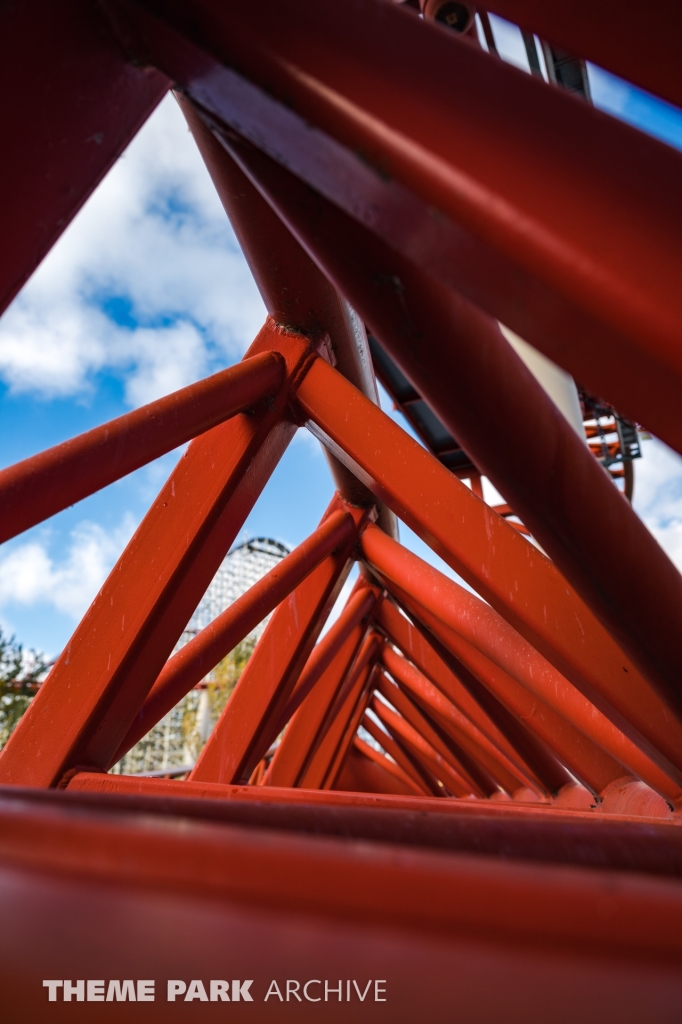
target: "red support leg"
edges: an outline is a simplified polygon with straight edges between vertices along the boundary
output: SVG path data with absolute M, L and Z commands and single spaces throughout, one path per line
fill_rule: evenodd
M 438 618 L 449 630 L 453 631 L 577 728 L 616 760 L 671 802 L 682 798 L 682 773 L 659 754 L 655 762 L 637 746 L 562 676 L 492 609 L 478 598 L 391 539 L 370 529 L 362 537 L 362 550 L 380 579 L 404 602 L 408 596 Z
M 432 23 L 418 21 L 394 4 L 316 5 L 309 0 L 268 1 L 265 7 L 195 7 L 187 0 L 153 17 L 129 3 L 117 4 L 138 36 L 138 51 L 177 82 L 223 131 L 226 141 L 238 130 L 419 266 L 459 291 L 572 372 L 574 376 L 674 445 L 682 447 L 682 431 L 676 411 L 682 370 L 678 345 L 682 316 L 675 268 L 681 263 L 682 218 L 676 200 L 682 160 L 673 150 L 518 71 Z M 452 100 L 466 95 L 466 105 Z
M 382 628 L 392 643 L 439 689 L 466 720 L 471 722 L 479 733 L 491 744 L 497 756 L 501 756 L 525 784 L 547 793 L 569 781 L 569 775 L 560 775 L 556 781 L 545 778 L 547 766 L 543 760 L 542 767 L 531 768 L 520 752 L 519 744 L 515 745 L 510 741 L 509 737 L 472 696 L 470 691 L 435 650 L 433 644 L 438 644 L 431 633 L 427 639 L 390 601 L 384 601 L 377 615 L 377 625 Z M 468 683 L 481 684 L 471 676 Z M 458 666 L 461 674 L 467 673 L 464 666 Z M 499 709 L 507 714 L 506 710 L 499 704 Z M 514 729 L 513 734 L 518 739 L 518 731 Z M 450 657 L 447 651 L 443 651 L 446 657 Z
M 166 663 L 114 758 L 114 763 L 136 743 L 198 683 L 329 555 L 355 530 L 353 520 L 346 512 L 339 510 L 326 519 L 316 531 L 190 641 Z
M 377 673 L 376 690 L 429 745 L 438 756 L 439 760 L 456 773 L 466 787 L 467 791 L 480 798 L 488 796 L 496 787 L 483 786 L 470 770 L 462 764 L 457 751 L 452 749 L 452 744 L 447 742 L 424 713 L 419 710 L 405 693 L 382 672 Z
M 380 649 L 379 639 L 372 633 L 366 638 L 354 665 L 324 726 L 324 734 L 311 761 L 299 782 L 299 789 L 327 789 L 331 788 L 354 736 L 368 700 L 371 689 L 372 675 Z
M 366 580 L 361 577 L 338 619 L 329 629 L 322 640 L 316 645 L 299 677 L 293 692 L 282 714 L 277 731 L 280 732 L 287 724 L 321 677 L 337 656 L 347 638 L 359 623 L 369 615 L 375 602 L 375 592 L 369 589 Z
M 134 719 L 151 686 L 296 429 L 287 416 L 287 388 L 254 415 L 239 414 L 192 443 L 167 482 L 0 756 L 0 782 L 49 787 L 58 783 L 63 773 L 79 764 L 107 768 Z M 250 356 L 276 348 L 285 360 L 288 380 L 297 372 L 312 350 L 309 340 L 283 334 L 267 323 L 249 351 Z
M 147 65 L 138 65 L 129 61 L 99 7 L 80 0 L 23 0 L 22 4 L 4 5 L 0 17 L 0 84 L 4 95 L 13 99 L 4 106 L 2 131 L 10 156 L 4 164 L 2 194 L 0 198 L 0 234 L 4 241 L 0 255 L 0 313 L 5 309 L 164 96 L 171 82 Z
M 397 682 L 405 688 L 422 709 L 431 714 L 442 729 L 475 760 L 479 762 L 493 778 L 511 795 L 516 790 L 528 784 L 528 779 L 488 740 L 486 736 L 457 709 L 434 684 L 389 646 L 385 645 L 382 652 L 382 662 Z
M 35 525 L 237 414 L 257 405 L 282 385 L 285 368 L 283 360 L 274 352 L 266 352 L 243 361 L 228 369 L 16 464 L 0 472 L 0 543 Z
M 253 179 L 339 289 L 347 295 L 406 376 L 479 469 L 491 479 L 573 587 L 644 673 L 682 713 L 679 678 L 682 644 L 676 624 L 676 609 L 682 605 L 682 576 L 629 505 L 621 497 L 586 446 L 505 339 L 497 322 L 412 263 L 258 151 L 248 148 L 237 153 Z M 472 475 L 472 489 L 480 498 L 480 476 Z
M 365 613 L 360 623 L 346 633 L 346 638 L 333 659 L 315 683 L 288 724 L 281 742 L 274 755 L 263 784 L 274 786 L 294 786 L 314 754 L 318 737 L 366 633 L 373 608 L 376 603 L 377 594 L 363 586 L 357 593 L 362 597 Z
M 378 397 L 365 330 L 354 311 L 327 279 L 203 121 L 186 98 L 176 93 L 177 99 L 258 286 L 268 313 L 276 322 L 302 333 L 326 331 L 329 336 L 337 369 L 372 402 L 378 405 Z M 338 491 L 344 499 L 359 507 L 377 504 L 375 497 L 347 468 L 325 449 L 325 453 Z M 382 503 L 378 503 L 378 524 L 392 535 L 397 536 L 397 526 L 394 514 Z
M 401 769 L 405 778 L 409 779 L 414 790 L 420 795 L 429 797 L 435 795 L 432 787 L 427 784 L 422 773 L 389 731 L 384 723 L 384 728 L 380 728 L 366 712 L 361 722 L 363 727 L 379 744 Z
M 422 606 L 406 602 L 406 609 L 417 619 L 514 715 L 533 733 L 552 750 L 560 762 L 593 793 L 598 795 L 610 783 L 628 773 L 624 766 L 586 736 L 569 721 L 554 710 L 442 623 Z
M 365 399 L 322 360 L 316 360 L 298 388 L 297 398 L 310 428 L 345 459 L 395 511 L 416 532 L 593 703 L 666 771 L 669 765 L 682 766 L 682 726 L 559 573 L 554 565 L 386 416 Z M 453 522 L 462 525 L 453 531 Z
M 190 780 L 235 783 L 249 780 L 253 770 L 276 736 L 279 721 L 303 666 L 351 568 L 350 556 L 358 538 L 354 532 L 278 607 L 259 642 L 190 776 Z M 366 515 L 365 511 L 352 508 L 336 496 L 327 510 L 326 517 L 339 509 L 349 512 L 358 526 Z
M 447 795 L 448 791 L 454 796 L 459 797 L 473 795 L 473 788 L 466 778 L 452 767 L 423 737 L 420 732 L 401 716 L 375 697 L 371 703 L 370 708 L 401 742 L 418 763 L 422 765 L 446 788 L 442 795 Z

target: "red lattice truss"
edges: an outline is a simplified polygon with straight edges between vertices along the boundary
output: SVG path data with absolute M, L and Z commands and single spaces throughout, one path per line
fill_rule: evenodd
M 0 290 L 6 307 L 169 88 L 174 91 L 261 291 L 269 317 L 240 364 L 0 472 L 0 540 L 7 540 L 187 441 L 192 441 L 0 756 L 0 843 L 4 994 L 15 1020 L 73 1020 L 70 1007 L 44 1005 L 44 977 L 287 977 L 388 979 L 389 1003 L 373 1010 L 395 1021 L 669 1021 L 679 1005 L 682 944 L 682 686 L 682 579 L 616 487 L 503 337 L 500 320 L 631 419 L 682 451 L 681 156 L 560 89 L 514 69 L 464 35 L 383 0 L 222 0 L 28 0 L 0 9 L 0 75 L 5 86 Z M 304 426 L 324 445 L 338 487 L 316 532 L 173 657 L 178 638 L 294 434 Z M 670 0 L 653 0 L 646 12 L 623 0 L 490 0 L 491 11 L 680 105 L 681 8 Z M 196 765 L 185 782 L 111 775 L 108 770 L 271 611 L 273 616 Z M 365 326 L 471 462 L 509 502 L 497 511 L 380 410 Z M 468 584 L 466 589 L 400 545 L 396 519 L 402 520 Z M 341 615 L 318 643 L 318 636 L 354 562 L 362 569 Z M 159 996 L 153 1005 L 127 1007 L 127 1020 L 170 1020 Z M 343 990 L 323 1011 L 333 1021 L 360 1011 Z M 272 1002 L 230 1011 L 263 1020 Z

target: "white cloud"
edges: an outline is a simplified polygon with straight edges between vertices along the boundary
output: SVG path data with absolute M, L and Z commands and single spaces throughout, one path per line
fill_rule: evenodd
M 0 374 L 14 393 L 33 393 L 47 398 L 88 393 L 98 372 L 111 372 L 124 379 L 126 399 L 136 405 L 201 377 L 214 368 L 239 358 L 262 323 L 266 312 L 212 184 L 174 99 L 166 98 L 63 235 L 0 322 Z
M 128 513 L 115 531 L 107 532 L 100 525 L 83 521 L 71 532 L 71 540 L 61 559 L 57 561 L 52 557 L 45 540 L 34 540 L 21 544 L 0 559 L 0 606 L 14 604 L 27 606 L 48 605 L 78 622 L 98 592 L 117 558 L 132 534 L 136 524 Z
M 635 461 L 635 476 L 634 507 L 674 563 L 682 570 L 682 457 L 658 440 L 643 441 L 643 459 Z

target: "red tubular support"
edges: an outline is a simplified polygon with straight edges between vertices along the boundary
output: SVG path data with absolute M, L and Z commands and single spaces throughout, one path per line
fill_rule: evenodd
M 677 618 L 682 602 L 682 576 L 581 440 L 503 336 L 497 323 L 443 284 L 436 281 L 337 208 L 252 148 L 236 151 L 252 177 L 336 285 L 346 294 L 412 383 L 478 467 L 491 479 L 582 599 L 665 698 L 682 713 L 679 667 L 682 662 L 682 637 Z M 584 515 L 588 501 L 592 514 Z
M 321 359 L 316 360 L 297 389 L 297 400 L 310 421 L 308 426 L 347 461 L 428 544 L 545 657 L 666 772 L 670 765 L 682 766 L 682 726 L 544 554 L 538 551 L 385 415 L 369 403 Z M 461 527 L 453 531 L 454 521 Z
M 299 787 L 307 789 L 331 788 L 354 736 L 367 702 L 376 661 L 380 650 L 380 642 L 371 630 L 363 643 L 360 651 L 322 728 L 322 734 L 315 752 L 299 782 Z
M 392 643 L 440 690 L 459 712 L 479 730 L 525 784 L 545 793 L 553 792 L 571 780 L 568 774 L 559 774 L 558 778 L 546 778 L 548 768 L 561 767 L 554 761 L 550 766 L 545 758 L 540 766 L 530 767 L 517 746 L 513 745 L 508 736 L 510 724 L 514 737 L 519 738 L 520 723 L 511 717 L 503 705 L 497 704 L 496 711 L 505 717 L 506 732 L 487 714 L 462 681 L 461 677 L 465 676 L 470 687 L 489 698 L 489 702 L 497 700 L 460 663 L 457 667 L 458 675 L 443 658 L 453 660 L 451 655 L 443 648 L 438 653 L 433 646 L 439 643 L 432 634 L 422 633 L 389 601 L 383 601 L 377 615 L 377 625 L 382 628 Z M 527 742 L 532 737 L 524 730 L 522 734 L 524 752 L 528 755 Z
M 376 601 L 376 596 L 372 591 L 368 592 L 366 581 L 361 578 L 339 617 L 313 650 L 299 678 L 291 697 L 284 710 L 278 726 L 278 732 L 284 728 L 311 691 L 328 667 L 337 656 L 350 633 L 370 612 Z
M 114 758 L 114 764 L 166 714 L 298 585 L 336 548 L 355 530 L 351 515 L 339 509 L 322 523 L 316 531 L 233 603 L 166 663 Z
M 598 794 L 610 783 L 628 773 L 624 767 L 565 718 L 464 640 L 459 634 L 447 628 L 437 617 L 415 602 L 405 601 L 405 606 L 436 638 L 453 655 L 514 715 L 552 751 L 561 763 L 593 793 Z
M 346 505 L 337 495 L 326 512 L 325 518 L 341 508 L 352 516 L 356 527 L 335 552 L 327 558 L 278 606 L 223 711 L 190 776 L 191 780 L 234 783 L 248 780 L 254 768 L 276 737 L 278 724 L 302 668 L 351 568 L 350 558 L 357 539 L 357 528 L 367 512 Z
M 311 692 L 291 720 L 276 750 L 264 781 L 264 785 L 285 786 L 294 786 L 314 754 L 317 739 L 322 725 L 332 703 L 337 695 L 365 633 L 363 626 L 356 626 L 347 636 L 337 655 L 320 678 L 315 689 Z
M 149 66 L 131 62 L 110 29 L 100 7 L 79 0 L 29 0 L 17 5 L 3 5 L 0 15 L 0 91 L 14 99 L 3 108 L 3 131 L 8 157 L 3 166 L 3 188 L 0 197 L 0 314 L 15 296 L 162 99 L 171 82 Z
M 682 314 L 676 270 L 681 261 L 682 218 L 676 200 L 682 162 L 678 153 L 498 60 L 434 24 L 420 21 L 392 4 L 317 4 L 312 0 L 271 0 L 257 7 L 205 5 L 199 10 L 188 1 L 155 6 L 156 18 L 129 3 L 118 4 L 139 36 L 138 51 L 182 86 L 213 120 L 242 133 L 425 270 L 459 291 L 565 367 L 596 394 L 601 394 L 673 445 L 682 447 L 682 428 L 676 412 L 682 371 L 679 348 Z
M 422 774 L 404 750 L 386 728 L 380 728 L 366 712 L 361 723 L 362 727 L 371 735 L 401 769 L 405 778 L 409 778 L 413 788 L 421 796 L 430 796 L 434 795 L 431 789 L 427 785 Z
M 446 787 L 445 797 L 447 790 L 454 796 L 460 797 L 472 794 L 472 787 L 423 737 L 412 725 L 376 697 L 371 700 L 371 709 L 377 716 L 396 735 L 418 762 L 424 764 L 437 780 Z
M 283 387 L 270 404 L 253 415 L 240 414 L 213 428 L 189 446 L 117 563 L 0 756 L 0 780 L 5 783 L 44 786 L 56 785 L 64 773 L 76 765 L 108 767 L 181 633 L 296 430 L 288 415 L 288 386 Z M 277 350 L 284 359 L 289 382 L 313 351 L 310 339 L 282 333 L 268 321 L 249 351 L 249 356 Z
M 276 751 L 263 784 L 275 786 L 293 786 L 314 754 L 317 740 L 367 630 L 368 622 L 364 621 L 370 614 L 376 602 L 376 595 L 364 585 L 352 596 L 346 606 L 345 622 L 331 642 L 325 645 L 326 651 L 311 665 L 316 651 L 311 656 L 294 695 L 305 686 L 308 693 L 300 698 L 300 705 L 292 718 Z M 329 657 L 330 648 L 335 654 Z M 322 647 L 327 637 L 318 646 Z
M 33 526 L 259 402 L 281 386 L 284 378 L 284 362 L 276 352 L 266 352 L 244 360 L 232 367 L 14 465 L 0 472 L 0 543 Z
M 682 797 L 681 772 L 670 764 L 664 772 L 586 699 L 492 609 L 478 598 L 379 531 L 368 527 L 361 540 L 362 550 L 372 567 L 389 588 L 395 587 L 400 596 L 409 595 L 442 622 L 575 726 L 590 739 L 667 799 L 674 801 Z
M 405 792 L 421 795 L 419 790 L 408 775 L 396 764 L 357 736 L 353 740 L 354 749 L 398 780 Z
M 519 788 L 528 784 L 528 780 L 460 710 L 427 678 L 388 645 L 384 645 L 382 652 L 382 661 L 395 680 L 406 688 L 420 705 L 431 713 L 443 729 L 492 775 L 510 795 Z
M 346 301 L 321 272 L 295 238 L 183 96 L 175 94 L 251 270 L 269 314 L 276 322 L 302 333 L 327 331 L 338 370 L 373 402 L 378 405 L 378 394 L 364 327 Z M 325 448 L 326 454 L 337 489 L 344 499 L 358 506 L 369 506 L 376 503 L 376 497 Z M 382 503 L 378 503 L 378 523 L 391 534 L 397 536 L 397 526 L 394 514 Z
M 386 677 L 385 672 L 379 671 L 377 675 L 376 691 L 415 729 L 444 762 L 462 779 L 469 792 L 480 798 L 484 798 L 497 789 L 495 784 L 490 785 L 490 779 L 486 776 L 483 786 L 477 775 L 477 764 L 471 769 L 463 764 L 459 755 L 461 751 L 452 749 L 452 743 L 446 741 L 428 717 L 416 707 L 407 694 Z

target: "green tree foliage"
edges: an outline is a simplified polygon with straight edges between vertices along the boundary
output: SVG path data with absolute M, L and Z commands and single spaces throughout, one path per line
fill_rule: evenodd
M 207 688 L 211 722 L 215 724 L 219 718 L 241 675 L 255 647 L 255 639 L 247 638 L 237 645 L 218 665 L 209 675 Z M 183 707 L 182 730 L 185 748 L 191 753 L 192 757 L 197 758 L 205 743 L 204 738 L 199 735 L 197 724 L 198 692 L 193 690 L 185 699 Z
M 212 681 L 208 685 L 211 714 L 214 721 L 218 720 L 242 673 L 255 647 L 255 639 L 247 638 L 239 643 L 227 657 L 223 659 L 211 674 Z
M 40 680 L 48 668 L 48 663 L 43 656 L 32 650 L 27 651 L 12 637 L 5 636 L 0 628 L 0 749 L 4 746 L 35 694 Z

